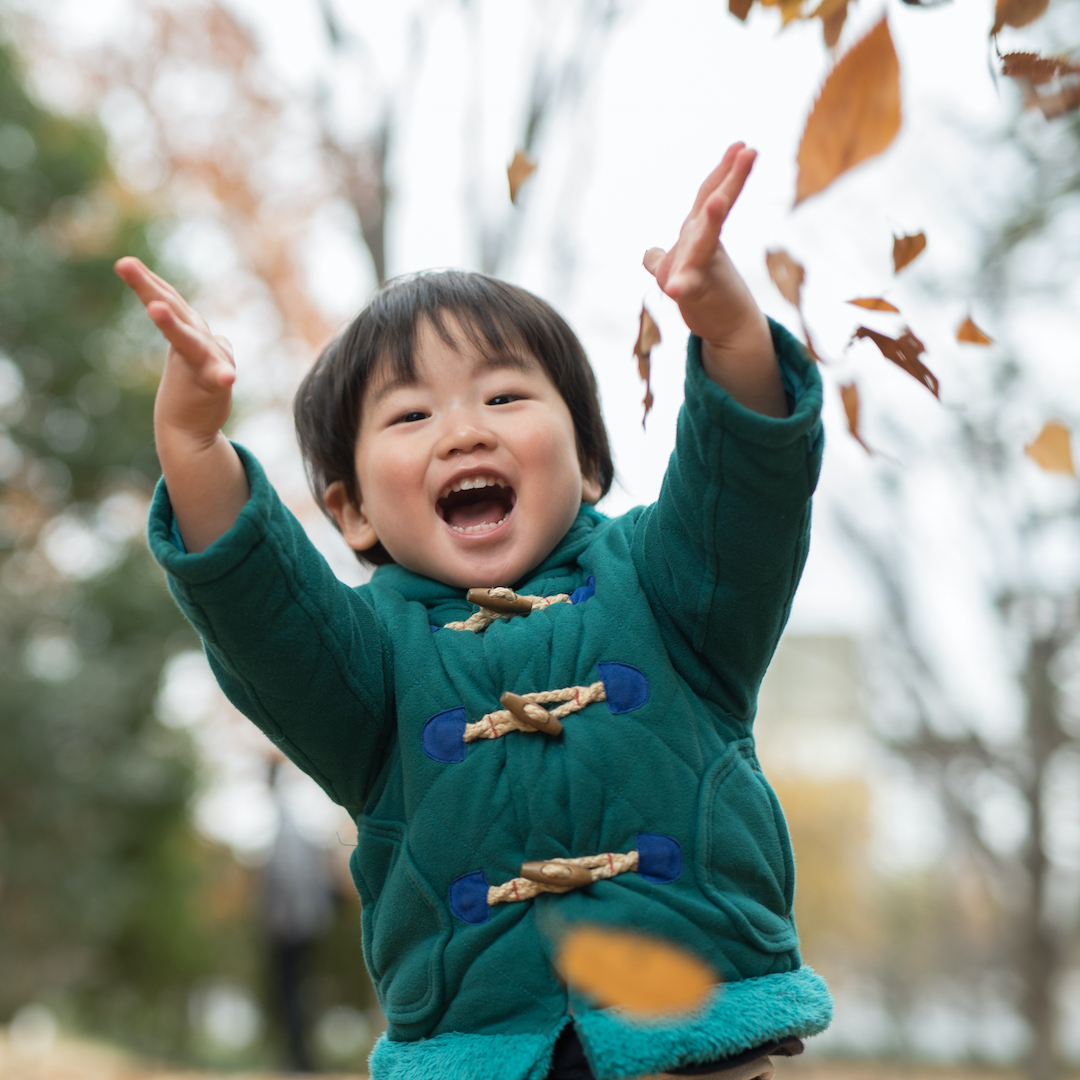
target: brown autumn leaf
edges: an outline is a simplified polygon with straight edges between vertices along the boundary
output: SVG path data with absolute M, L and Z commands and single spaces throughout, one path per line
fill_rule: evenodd
M 850 434 L 855 438 L 869 455 L 874 453 L 861 436 L 859 425 L 860 402 L 858 390 L 855 382 L 840 385 L 840 391 Z
M 991 34 L 996 35 L 1005 25 L 1017 28 L 1027 25 L 1039 18 L 1047 9 L 1049 0 L 996 0 L 995 19 Z
M 897 273 L 916 259 L 927 248 L 927 239 L 924 232 L 898 237 L 894 236 L 893 258 L 894 262 L 894 272 Z
M 899 309 L 887 301 L 882 298 L 855 298 L 846 303 L 868 310 L 895 313 L 899 313 Z
M 859 327 L 853 335 L 853 339 L 868 338 L 874 342 L 885 357 L 903 369 L 940 399 L 939 388 L 939 381 L 919 359 L 920 355 L 925 352 L 925 345 L 906 327 L 899 338 L 895 339 L 865 327 Z
M 1035 85 L 1041 85 L 1070 74 L 1080 74 L 1080 64 L 1073 63 L 1068 57 L 1052 56 L 1048 57 L 1029 52 L 1015 52 L 1002 55 L 1002 74 L 1007 77 L 1027 81 Z
M 516 150 L 512 161 L 507 169 L 511 202 L 515 203 L 522 184 L 537 168 L 537 163 L 521 150 Z
M 968 343 L 986 346 L 993 343 L 993 339 L 986 335 L 968 316 L 957 330 L 957 342 Z
M 783 250 L 767 251 L 766 262 L 770 278 L 787 301 L 801 311 L 801 288 L 805 281 L 805 268 Z
M 1066 85 L 1062 85 L 1058 90 L 1046 93 L 1040 93 L 1033 86 L 1018 79 L 1024 95 L 1024 105 L 1025 109 L 1038 108 L 1047 120 L 1051 120 L 1080 108 L 1080 81 L 1073 81 Z
M 828 48 L 835 48 L 839 41 L 847 16 L 850 0 L 823 0 L 811 14 L 810 17 L 820 19 L 822 23 L 823 35 L 825 43 Z
M 760 0 L 763 7 L 779 7 L 781 12 L 782 26 L 787 26 L 792 22 L 801 19 L 804 0 Z
M 638 933 L 598 926 L 585 925 L 573 928 L 564 935 L 557 950 L 556 967 L 568 985 L 592 998 L 604 1007 L 613 1007 L 644 1016 L 686 1013 L 700 1008 L 721 980 L 704 961 L 681 947 Z
M 661 342 L 661 335 L 657 325 L 643 303 L 639 320 L 639 332 L 633 351 L 638 361 L 639 376 L 646 383 L 646 391 L 644 399 L 643 428 L 647 416 L 653 405 L 653 396 L 651 390 L 651 349 Z
M 1025 453 L 1042 468 L 1047 471 L 1064 473 L 1076 477 L 1076 472 L 1072 454 L 1069 429 L 1057 421 L 1048 421 L 1035 440 L 1024 447 Z
M 754 0 L 729 0 L 729 12 L 738 19 L 745 22 L 753 5 Z
M 885 150 L 898 133 L 901 123 L 900 67 L 886 17 L 882 19 L 841 57 L 827 78 L 808 118 L 798 152 L 798 175 L 795 205 L 827 188 L 837 177 L 861 162 Z

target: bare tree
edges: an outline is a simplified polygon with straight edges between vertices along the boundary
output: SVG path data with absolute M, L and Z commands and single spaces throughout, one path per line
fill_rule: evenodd
M 999 667 L 1018 704 L 1011 733 L 992 727 L 953 687 L 947 671 L 952 660 L 928 626 L 926 591 L 936 590 L 938 604 L 950 604 L 949 587 L 912 534 L 908 510 L 923 471 L 881 466 L 876 517 L 849 506 L 842 524 L 882 596 L 886 628 L 876 654 L 879 725 L 888 744 L 934 784 L 956 842 L 953 851 L 979 868 L 1000 905 L 1004 935 L 969 958 L 971 971 L 1003 960 L 1018 978 L 1018 1007 L 1030 1030 L 1026 1074 L 1033 1080 L 1053 1080 L 1061 1074 L 1056 1048 L 1057 994 L 1063 974 L 1076 959 L 1080 866 L 1059 840 L 1062 814 L 1071 812 L 1060 791 L 1080 781 L 1080 731 L 1074 682 L 1080 648 L 1080 498 L 1075 481 L 1043 479 L 1021 453 L 1022 443 L 1035 437 L 1041 417 L 1077 422 L 1077 410 L 1031 369 L 1029 343 L 1012 339 L 990 353 L 963 406 L 956 409 L 950 446 L 932 448 L 952 477 L 951 487 L 970 532 L 955 541 L 971 544 L 970 558 L 978 564 Z M 1033 179 L 1002 221 L 990 230 L 972 292 L 1006 325 L 1008 314 L 1030 300 L 1067 305 L 1077 274 L 1075 251 L 1056 249 L 1052 239 L 1080 206 L 1080 124 L 1050 129 L 1024 121 L 1012 137 Z M 1020 811 L 1016 844 L 1002 843 L 989 823 L 990 803 L 1004 799 Z M 920 456 L 920 435 L 896 428 L 910 462 Z M 1050 261 L 1043 272 L 1031 272 L 1036 249 Z

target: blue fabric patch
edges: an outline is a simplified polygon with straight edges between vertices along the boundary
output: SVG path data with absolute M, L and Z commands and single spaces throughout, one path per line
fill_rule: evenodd
M 575 605 L 584 602 L 592 598 L 595 594 L 595 576 L 589 575 L 585 586 L 579 588 L 570 595 L 570 604 Z
M 425 754 L 434 760 L 445 763 L 457 763 L 464 760 L 466 752 L 464 734 L 467 721 L 466 711 L 462 706 L 433 715 L 426 723 L 422 731 L 422 748 Z
M 429 630 L 433 633 L 438 631 L 443 628 L 434 624 L 429 624 Z
M 639 855 L 638 871 L 641 877 L 647 881 L 655 883 L 672 883 L 681 876 L 683 865 L 683 855 L 681 845 L 672 837 L 662 834 L 637 833 L 636 844 Z
M 647 680 L 641 671 L 630 665 L 612 662 L 597 664 L 601 679 L 604 683 L 608 707 L 613 714 L 620 714 L 634 710 L 645 704 L 649 698 L 649 688 Z
M 471 924 L 480 924 L 488 922 L 490 910 L 487 900 L 489 885 L 484 871 L 480 870 L 462 875 L 453 881 L 449 888 L 449 906 L 453 915 L 462 921 Z

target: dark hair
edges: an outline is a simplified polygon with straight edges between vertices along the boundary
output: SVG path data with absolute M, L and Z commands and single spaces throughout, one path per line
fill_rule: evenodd
M 549 304 L 523 289 L 483 274 L 450 270 L 416 274 L 394 279 L 381 287 L 355 319 L 325 348 L 299 387 L 293 406 L 296 429 L 312 493 L 325 514 L 333 520 L 325 504 L 326 489 L 341 480 L 355 506 L 360 500 L 355 469 L 355 449 L 365 391 L 374 374 L 385 364 L 392 378 L 415 379 L 416 343 L 422 324 L 429 323 L 449 346 L 457 345 L 445 316 L 451 314 L 470 345 L 486 356 L 524 350 L 536 358 L 568 406 L 574 424 L 577 453 L 583 472 L 597 481 L 604 495 L 613 481 L 613 465 L 593 372 L 577 336 Z M 363 561 L 378 564 L 394 562 L 380 543 L 357 555 Z

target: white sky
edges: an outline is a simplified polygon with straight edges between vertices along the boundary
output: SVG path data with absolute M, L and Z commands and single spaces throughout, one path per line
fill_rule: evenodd
M 531 45 L 539 39 L 554 54 L 564 50 L 577 2 L 474 1 L 482 34 L 470 37 L 462 6 L 449 0 L 337 0 L 338 17 L 366 48 L 335 59 L 327 47 L 316 0 L 225 0 L 258 36 L 275 86 L 300 100 L 321 86 L 330 89 L 342 132 L 361 131 L 379 111 L 379 87 L 396 87 L 400 134 L 388 160 L 394 197 L 387 231 L 390 274 L 438 266 L 476 266 L 474 215 L 518 216 L 517 246 L 501 273 L 551 300 L 578 330 L 597 371 L 620 479 L 602 508 L 613 514 L 656 497 L 671 447 L 682 388 L 685 333 L 676 306 L 662 297 L 639 262 L 646 248 L 672 243 L 698 185 L 732 140 L 741 139 L 760 150 L 756 169 L 724 232 L 725 243 L 764 310 L 797 331 L 797 319 L 765 274 L 765 249 L 783 247 L 807 266 L 804 311 L 820 348 L 833 362 L 825 373 L 827 445 L 810 558 L 789 624 L 794 632 L 872 635 L 882 615 L 834 521 L 837 505 L 876 514 L 871 479 L 890 464 L 869 458 L 846 433 L 836 387 L 856 377 L 862 391 L 867 441 L 895 455 L 890 419 L 898 419 L 922 440 L 900 465 L 920 481 L 907 521 L 928 565 L 938 568 L 922 585 L 925 632 L 948 658 L 947 686 L 990 730 L 1007 734 L 1019 714 L 1006 645 L 995 639 L 964 491 L 946 465 L 951 410 L 970 406 L 979 392 L 983 352 L 954 343 L 955 328 L 969 312 L 994 338 L 1017 340 L 1033 374 L 1030 406 L 1018 422 L 1016 452 L 1080 390 L 1079 305 L 1028 305 L 1010 322 L 964 290 L 983 222 L 996 220 L 1025 174 L 998 138 L 1017 114 L 1018 94 L 1008 81 L 995 82 L 988 32 L 994 0 L 961 0 L 927 11 L 892 0 L 856 0 L 842 41 L 845 49 L 887 12 L 901 62 L 905 124 L 891 148 L 793 211 L 796 148 L 809 108 L 830 64 L 816 21 L 778 31 L 778 14 L 756 8 L 745 26 L 728 15 L 724 0 L 638 0 L 606 40 L 589 44 L 582 90 L 557 108 L 534 150 L 541 164 L 514 211 L 507 200 L 504 169 L 520 136 L 520 99 Z M 345 320 L 361 305 L 374 281 L 348 210 L 332 204 L 323 210 L 303 255 L 321 301 L 335 320 Z M 942 380 L 942 404 L 864 343 L 844 353 L 851 333 L 861 321 L 895 335 L 901 323 L 844 305 L 853 296 L 885 294 L 928 345 L 927 362 Z M 57 42 L 75 51 L 128 29 L 131 0 L 56 0 L 46 17 Z M 238 427 L 295 505 L 306 500 L 288 418 L 281 408 L 255 408 Z M 257 402 L 271 378 L 264 311 L 243 311 L 226 330 L 238 345 L 241 401 Z M 655 407 L 643 431 L 632 346 L 643 299 L 659 323 L 665 339 L 653 356 Z M 173 244 L 207 283 L 227 272 L 229 252 L 206 222 L 188 221 Z M 898 278 L 891 271 L 892 234 L 921 230 L 929 237 L 928 252 Z M 304 519 L 340 574 L 355 580 L 356 565 L 332 531 L 312 514 Z M 1043 24 L 1002 37 L 1001 49 L 1039 46 L 1067 0 L 1056 0 Z M 1071 481 L 1041 475 L 1031 466 L 1030 484 L 1052 502 L 1072 493 Z M 405 81 L 414 16 L 424 18 L 418 77 Z M 253 847 L 268 833 L 266 813 L 233 827 Z M 53 68 L 44 92 L 63 102 L 64 74 Z M 111 101 L 105 119 L 121 133 L 124 103 Z M 1039 116 L 1024 117 L 1027 129 L 1053 131 Z M 303 170 L 302 159 L 276 166 Z

